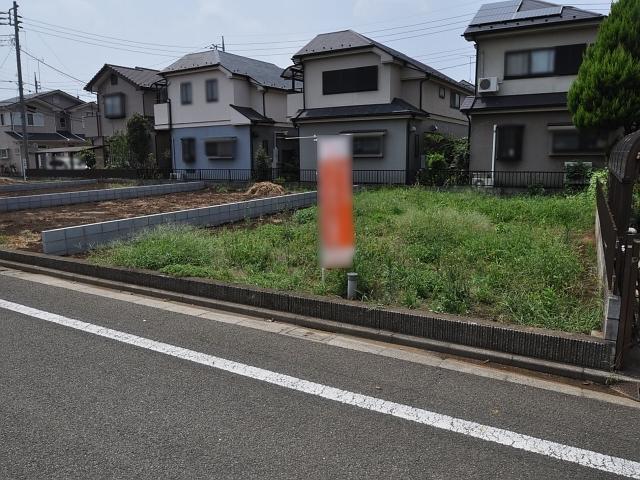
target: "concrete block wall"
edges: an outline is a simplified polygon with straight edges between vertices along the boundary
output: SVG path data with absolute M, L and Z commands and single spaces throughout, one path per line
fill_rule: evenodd
M 0 187 L 0 193 L 35 190 L 59 189 L 60 188 L 81 186 L 91 184 L 96 184 L 100 180 L 94 179 L 88 179 L 86 180 L 54 181 L 46 182 L 31 182 L 2 185 Z
M 14 197 L 0 197 L 0 212 L 40 208 L 65 205 L 134 198 L 154 196 L 198 190 L 205 188 L 205 182 L 181 182 L 175 183 L 107 189 L 55 193 Z
M 167 224 L 202 226 L 215 226 L 250 218 L 254 218 L 287 210 L 293 210 L 315 205 L 317 198 L 317 192 L 313 191 L 224 204 L 130 218 L 43 231 L 42 236 L 43 252 L 48 254 L 65 255 L 81 253 L 97 246 L 117 240 L 126 239 L 158 225 Z

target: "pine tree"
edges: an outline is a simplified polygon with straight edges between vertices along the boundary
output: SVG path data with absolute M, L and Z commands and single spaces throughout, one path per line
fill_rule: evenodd
M 576 126 L 581 129 L 597 129 L 612 132 L 622 127 L 626 134 L 640 128 L 640 0 L 620 0 L 613 4 L 610 15 L 602 22 L 596 41 L 587 50 L 577 77 L 573 83 L 568 94 L 568 106 Z

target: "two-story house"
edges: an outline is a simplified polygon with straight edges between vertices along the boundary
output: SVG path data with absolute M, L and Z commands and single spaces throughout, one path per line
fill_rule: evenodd
M 73 162 L 73 154 L 91 145 L 91 141 L 97 134 L 96 105 L 92 102 L 85 102 L 61 90 L 25 94 L 27 129 L 27 140 L 29 145 L 28 168 L 66 168 L 83 167 Z M 22 115 L 18 96 L 0 102 L 0 173 L 15 174 L 22 173 L 23 143 Z
M 94 76 L 85 87 L 86 90 L 97 94 L 97 102 L 99 110 L 96 146 L 105 146 L 112 135 L 117 132 L 125 133 L 127 129 L 127 121 L 136 113 L 148 118 L 151 129 L 150 142 L 150 151 L 155 155 L 157 164 L 162 167 L 171 167 L 169 136 L 154 131 L 154 106 L 162 97 L 164 90 L 164 79 L 158 75 L 158 70 L 140 67 L 128 67 L 110 64 L 105 64 Z
M 279 166 L 286 150 L 297 149 L 297 143 L 280 141 L 283 137 L 292 136 L 296 133 L 287 117 L 287 95 L 292 83 L 281 77 L 282 68 L 273 64 L 217 50 L 210 50 L 184 56 L 160 72 L 166 80 L 168 102 L 155 105 L 156 130 L 166 130 L 171 132 L 174 169 L 218 169 L 247 170 L 255 167 L 255 156 L 259 147 L 263 147 L 272 162 L 273 167 Z
M 476 93 L 463 101 L 462 110 L 471 116 L 470 170 L 493 172 L 498 171 L 563 171 L 567 162 L 581 161 L 599 164 L 604 161 L 603 152 L 607 142 L 596 133 L 578 131 L 574 126 L 567 108 L 567 93 L 577 74 L 586 47 L 595 40 L 603 15 L 568 6 L 557 5 L 537 0 L 510 0 L 482 5 L 464 33 L 465 39 L 475 42 L 476 54 Z
M 459 110 L 461 98 L 473 91 L 466 83 L 461 83 L 406 55 L 354 31 L 347 30 L 318 35 L 293 56 L 294 68 L 301 72 L 304 80 L 303 92 L 298 95 L 301 106 L 293 121 L 299 128 L 301 169 L 316 169 L 316 144 L 312 140 L 314 135 L 348 134 L 353 136 L 353 170 L 396 171 L 395 182 L 411 181 L 412 177 L 421 166 L 422 139 L 425 132 L 438 131 L 462 137 L 468 134 L 468 120 Z

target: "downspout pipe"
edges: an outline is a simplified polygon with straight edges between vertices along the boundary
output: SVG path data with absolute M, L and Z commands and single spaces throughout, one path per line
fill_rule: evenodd
M 426 74 L 426 76 L 420 80 L 419 85 L 419 109 L 423 111 L 422 103 L 423 105 L 423 85 L 426 81 L 430 80 L 432 75 L 430 74 Z

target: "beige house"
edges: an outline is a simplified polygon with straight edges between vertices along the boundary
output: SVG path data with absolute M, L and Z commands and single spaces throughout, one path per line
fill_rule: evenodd
M 595 40 L 603 15 L 568 6 L 563 6 L 537 0 L 511 0 L 482 6 L 464 33 L 466 39 L 476 44 L 476 93 L 464 100 L 461 110 L 471 116 L 471 137 L 470 170 L 488 172 L 487 181 L 492 183 L 492 171 L 532 171 L 557 172 L 565 170 L 567 164 L 577 162 L 602 163 L 606 140 L 593 132 L 580 132 L 573 125 L 567 107 L 567 93 L 577 74 L 586 47 Z
M 461 98 L 473 92 L 467 83 L 459 82 L 420 62 L 352 30 L 347 30 L 318 35 L 293 56 L 294 65 L 284 73 L 290 77 L 304 79 L 303 93 L 290 95 L 289 113 L 301 132 L 300 157 L 301 169 L 316 169 L 316 143 L 303 138 L 316 135 L 349 134 L 353 137 L 354 170 L 365 170 L 395 172 L 385 174 L 385 180 L 400 183 L 411 181 L 414 174 L 422 165 L 422 137 L 425 132 L 438 131 L 462 137 L 467 135 L 468 127 L 467 117 L 459 110 Z
M 86 90 L 97 94 L 98 116 L 98 133 L 95 145 L 101 147 L 105 146 L 108 138 L 117 132 L 126 132 L 127 122 L 135 112 L 148 118 L 153 131 L 154 119 L 154 105 L 163 100 L 166 93 L 165 81 L 158 74 L 157 70 L 140 67 L 128 67 L 110 64 L 105 64 L 94 76 L 85 87 Z M 168 135 L 162 133 L 158 134 L 153 132 L 150 139 L 150 148 L 160 166 L 171 167 L 170 147 Z
M 54 90 L 25 95 L 27 115 L 27 138 L 29 146 L 29 159 L 28 168 L 85 168 L 76 161 L 72 152 L 91 146 L 97 134 L 97 105 L 92 102 L 87 103 L 61 90 Z M 0 101 L 0 174 L 20 174 L 22 170 L 22 156 L 23 141 L 22 118 L 18 97 Z

